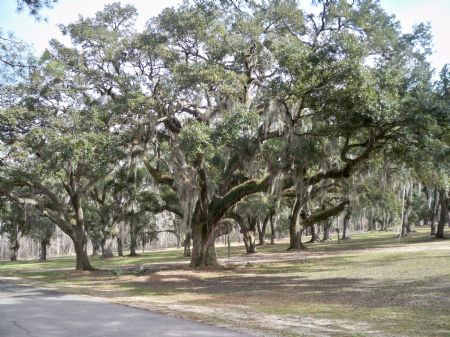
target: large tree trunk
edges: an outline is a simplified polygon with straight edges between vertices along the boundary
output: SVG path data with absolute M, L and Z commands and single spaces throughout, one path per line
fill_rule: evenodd
M 73 236 L 72 234 L 72 239 L 74 244 L 76 255 L 76 270 L 87 271 L 92 270 L 96 270 L 90 263 L 87 252 L 87 235 L 83 228 L 81 228 L 78 225 L 75 229 Z
M 202 224 L 192 222 L 192 232 L 193 244 L 191 260 L 191 267 L 209 267 L 214 268 L 219 266 L 219 264 L 215 248 L 215 242 L 218 237 L 228 234 L 233 230 L 233 221 L 229 219 L 223 219 L 218 223 L 208 226 Z
M 47 247 L 49 243 L 48 240 L 44 239 L 43 239 L 41 240 L 40 241 L 40 254 L 39 261 L 42 262 L 46 261 L 47 259 Z
M 202 268 L 207 267 L 217 267 L 219 264 L 216 253 L 215 248 L 215 237 L 213 234 L 213 226 L 208 226 L 202 223 L 196 223 L 192 222 L 192 233 L 193 243 L 190 267 L 198 267 Z
M 441 239 L 445 238 L 444 234 L 444 230 L 445 226 L 448 222 L 449 218 L 449 213 L 448 215 L 449 210 L 448 203 L 449 202 L 448 198 L 447 193 L 444 189 L 440 189 L 439 194 L 440 208 L 440 216 L 437 228 L 436 237 L 437 238 Z

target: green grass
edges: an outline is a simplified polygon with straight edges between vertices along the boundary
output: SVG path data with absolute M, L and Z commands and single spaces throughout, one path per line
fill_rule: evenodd
M 174 249 L 158 251 L 149 251 L 139 256 L 108 259 L 92 258 L 92 264 L 102 270 L 90 273 L 78 273 L 73 271 L 74 257 L 53 258 L 45 263 L 26 261 L 0 263 L 0 276 L 9 276 L 49 284 L 64 291 L 102 296 L 110 300 L 153 308 L 165 308 L 170 311 L 175 303 L 184 309 L 176 314 L 215 323 L 227 321 L 232 325 L 237 325 L 284 336 L 308 336 L 325 328 L 323 335 L 336 336 L 400 336 L 420 337 L 424 336 L 449 337 L 450 327 L 450 241 L 429 238 L 428 229 L 420 229 L 408 238 L 399 240 L 393 232 L 356 233 L 351 239 L 338 244 L 336 240 L 315 244 L 309 244 L 306 251 L 290 252 L 286 250 L 288 245 L 286 241 L 273 245 L 257 246 L 258 253 L 252 257 L 267 258 L 266 262 L 245 263 L 247 258 L 243 246 L 233 245 L 230 252 L 233 261 L 240 260 L 244 263 L 216 271 L 198 271 L 187 268 L 188 259 L 182 257 L 182 251 Z M 226 260 L 228 247 L 218 246 L 218 255 Z M 318 330 L 309 328 L 309 321 L 317 322 Z M 207 310 L 224 310 L 220 317 Z M 290 322 L 283 325 L 278 322 Z

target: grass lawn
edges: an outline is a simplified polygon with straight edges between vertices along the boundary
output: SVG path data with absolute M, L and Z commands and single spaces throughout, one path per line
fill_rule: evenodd
M 218 254 L 226 267 L 217 271 L 189 269 L 187 259 L 182 257 L 182 251 L 175 249 L 146 252 L 137 257 L 114 258 L 105 260 L 93 258 L 91 263 L 102 270 L 91 272 L 74 272 L 74 257 L 55 258 L 45 263 L 30 262 L 0 262 L 0 277 L 14 278 L 21 282 L 43 285 L 72 293 L 78 293 L 102 297 L 110 301 L 149 309 L 239 329 L 261 336 L 437 336 L 450 337 L 450 241 L 429 238 L 428 229 L 424 228 L 399 241 L 393 232 L 381 232 L 356 234 L 349 240 L 338 244 L 336 240 L 310 245 L 306 251 L 287 252 L 287 241 L 272 245 L 258 246 L 258 253 L 248 257 L 240 245 L 232 246 L 229 259 L 227 247 L 218 247 Z

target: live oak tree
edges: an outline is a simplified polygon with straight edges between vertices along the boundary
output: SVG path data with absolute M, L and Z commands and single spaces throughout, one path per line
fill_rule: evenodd
M 66 47 L 53 40 L 51 51 L 45 53 L 41 60 L 41 66 L 33 74 L 27 83 L 22 84 L 21 97 L 16 92 L 16 100 L 11 100 L 13 104 L 2 110 L 2 144 L 8 144 L 3 158 L 6 165 L 2 171 L 4 184 L 3 193 L 20 202 L 29 202 L 14 194 L 13 186 L 27 187 L 32 198 L 31 203 L 63 230 L 73 240 L 77 257 L 76 269 L 86 270 L 93 269 L 89 262 L 86 251 L 87 239 L 87 230 L 83 209 L 83 205 L 90 190 L 99 180 L 107 178 L 113 168 L 112 164 L 121 157 L 121 132 L 111 132 L 111 128 L 117 123 L 113 120 L 115 103 L 101 98 L 107 93 L 112 94 L 111 80 L 106 74 L 111 68 L 103 72 L 101 77 L 91 69 L 90 62 L 108 63 L 111 67 L 115 60 L 107 59 L 106 61 L 92 57 L 96 52 L 101 53 L 95 47 L 80 49 Z M 89 26 L 90 22 L 82 22 L 72 30 L 74 42 L 79 44 L 86 43 L 90 36 L 89 29 L 75 29 L 81 26 Z M 94 35 L 106 39 L 116 35 L 114 31 L 103 30 L 103 34 Z M 106 15 L 99 20 L 116 20 Z
M 150 21 L 147 29 L 136 42 L 145 44 L 143 48 L 136 44 L 135 54 L 148 99 L 144 101 L 151 112 L 155 145 L 167 149 L 161 154 L 149 154 L 150 173 L 159 181 L 173 187 L 177 191 L 191 227 L 194 245 L 191 266 L 217 265 L 214 248 L 215 232 L 229 209 L 246 195 L 264 191 L 293 188 L 296 200 L 291 218 L 291 248 L 300 248 L 298 234 L 300 229 L 342 212 L 348 203 L 345 197 L 308 216 L 303 207 L 322 190 L 339 187 L 337 180 L 350 176 L 357 167 L 396 136 L 398 130 L 409 120 L 400 106 L 412 94 L 407 82 L 412 79 L 409 63 L 423 55 L 415 50 L 423 41 L 418 30 L 417 36 L 401 36 L 396 22 L 375 3 L 366 0 L 352 3 L 327 1 L 319 2 L 319 15 L 308 14 L 291 1 L 258 4 L 249 1 L 232 7 L 226 2 L 201 1 L 165 11 L 158 17 Z M 271 162 L 261 156 L 265 147 L 271 147 L 279 156 Z M 147 55 L 147 63 L 142 62 L 141 55 Z
M 85 115 L 87 110 L 66 107 L 65 103 L 57 100 L 63 89 L 56 86 L 55 90 L 56 94 L 46 101 L 40 95 L 39 102 L 33 102 L 33 108 L 26 108 L 26 115 L 30 114 L 26 124 L 18 117 L 24 106 L 3 111 L 2 117 L 11 118 L 7 126 L 12 130 L 10 134 L 2 134 L 2 141 L 9 142 L 8 151 L 3 158 L 2 193 L 19 203 L 32 205 L 38 209 L 72 238 L 77 256 L 76 269 L 87 270 L 92 269 L 86 253 L 87 233 L 83 207 L 89 188 L 108 174 L 108 164 L 116 149 L 113 138 L 101 132 L 103 126 L 101 121 L 95 119 L 100 115 L 92 114 L 92 119 Z M 27 191 L 26 199 L 16 194 L 14 188 L 19 187 Z

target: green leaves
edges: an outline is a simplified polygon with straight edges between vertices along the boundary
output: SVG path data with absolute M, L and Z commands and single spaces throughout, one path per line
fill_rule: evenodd
M 182 130 L 178 137 L 178 140 L 180 147 L 189 163 L 194 166 L 198 166 L 202 163 L 204 159 L 207 160 L 212 158 L 214 154 L 214 147 L 211 141 L 211 131 L 210 127 L 201 122 L 193 121 L 187 124 Z
M 224 114 L 223 119 L 216 124 L 214 132 L 212 136 L 216 146 L 220 146 L 223 145 L 233 147 L 241 148 L 244 150 L 247 145 L 256 140 L 260 118 L 258 114 L 254 111 L 249 111 L 243 106 L 236 104 L 233 108 L 233 110 Z

